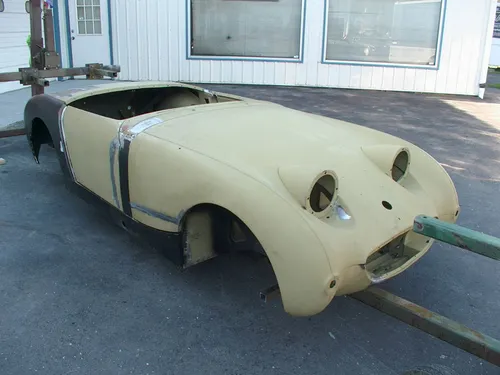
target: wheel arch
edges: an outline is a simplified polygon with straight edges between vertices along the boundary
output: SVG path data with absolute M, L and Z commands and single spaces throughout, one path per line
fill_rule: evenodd
M 214 257 L 222 253 L 244 251 L 249 251 L 266 255 L 264 248 L 250 228 L 239 216 L 224 206 L 213 203 L 198 203 L 186 210 L 180 218 L 178 225 L 178 230 L 181 234 L 183 238 L 184 253 L 186 261 L 186 268 Z
M 250 237 L 249 241 L 237 244 L 236 248 L 230 248 L 229 251 L 256 251 L 266 256 L 270 264 L 279 287 L 282 303 L 285 311 L 294 316 L 306 316 L 318 313 L 326 307 L 333 297 L 335 290 L 330 288 L 331 280 L 336 277 L 332 272 L 322 245 L 316 235 L 298 214 L 293 214 L 289 205 L 278 205 L 272 210 L 264 209 L 265 204 L 258 205 L 253 209 L 231 206 L 230 202 L 222 202 L 200 203 L 194 204 L 185 211 L 179 221 L 179 228 L 183 234 L 190 217 L 196 217 L 200 221 L 207 220 L 205 215 L 207 211 L 215 215 L 209 219 L 211 224 L 222 217 L 222 222 L 231 220 L 235 220 L 243 226 L 243 232 Z M 192 242 L 183 240 L 185 258 L 189 259 Z M 205 254 L 201 261 L 208 260 L 218 254 Z M 204 236 L 193 236 L 198 240 Z M 197 233 L 207 233 L 202 230 Z M 287 220 L 282 219 L 287 216 Z
M 27 103 L 24 110 L 24 120 L 26 136 L 35 159 L 38 164 L 39 160 L 39 153 L 42 144 L 47 144 L 54 148 L 58 145 L 61 139 L 59 124 L 59 120 L 65 106 L 63 102 L 49 95 L 43 94 L 32 97 Z
M 53 137 L 44 121 L 39 117 L 35 117 L 31 123 L 31 131 L 29 139 L 33 154 L 36 160 L 38 161 L 41 145 L 46 144 L 53 148 L 54 148 L 54 144 Z

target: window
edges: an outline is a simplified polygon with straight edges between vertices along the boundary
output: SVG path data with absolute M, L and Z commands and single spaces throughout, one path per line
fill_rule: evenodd
M 190 23 L 189 32 L 190 46 L 187 56 L 198 58 L 283 59 L 300 60 L 302 54 L 303 0 L 189 0 L 189 16 Z
M 344 62 L 377 65 L 414 65 L 433 66 L 437 64 L 444 4 L 444 0 L 329 0 L 327 6 L 325 45 L 323 58 L 325 62 Z
M 494 26 L 493 37 L 496 38 L 500 38 L 500 4 L 498 4 L 496 10 L 496 16 Z
M 77 4 L 77 12 L 78 30 L 78 34 L 101 34 L 102 30 L 101 23 L 101 19 L 100 0 L 76 0 Z

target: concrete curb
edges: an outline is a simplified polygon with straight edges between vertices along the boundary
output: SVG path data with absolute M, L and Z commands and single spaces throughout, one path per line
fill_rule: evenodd
M 0 133 L 2 131 L 19 130 L 24 128 L 24 121 L 20 120 L 22 121 L 17 121 L 13 123 L 9 124 L 5 126 L 0 129 Z

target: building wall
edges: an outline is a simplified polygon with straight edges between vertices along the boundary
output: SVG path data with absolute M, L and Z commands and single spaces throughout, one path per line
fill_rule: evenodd
M 27 67 L 29 63 L 30 53 L 26 41 L 30 31 L 30 22 L 29 15 L 25 10 L 24 0 L 4 0 L 5 6 L 5 11 L 0 13 L 0 72 L 15 72 L 22 67 Z M 0 93 L 25 87 L 17 82 L 4 82 L 0 84 Z
M 491 44 L 491 37 L 488 33 L 491 6 L 497 0 L 447 0 L 439 70 L 389 66 L 367 66 L 348 64 L 326 64 L 322 62 L 323 34 L 325 7 L 325 0 L 304 0 L 305 16 L 302 58 L 300 62 L 207 59 L 197 60 L 187 58 L 187 0 L 176 0 L 162 1 L 110 0 L 114 63 L 121 65 L 120 79 L 145 80 L 168 80 L 204 83 L 223 83 L 299 85 L 382 90 L 478 95 L 482 69 L 491 59 L 483 54 L 491 48 L 491 58 L 494 59 L 497 50 Z M 28 64 L 29 52 L 26 42 L 29 31 L 29 15 L 25 12 L 23 0 L 5 0 L 5 12 L 0 13 L 0 72 L 13 71 Z M 59 45 L 63 67 L 70 66 L 67 35 L 66 10 L 63 1 L 59 0 L 57 6 L 61 39 Z M 23 88 L 16 82 L 0 83 L 0 92 Z
M 320 86 L 346 88 L 478 95 L 481 69 L 484 65 L 485 43 L 491 43 L 491 35 L 486 36 L 492 0 L 447 0 L 439 70 L 388 66 L 364 66 L 344 64 L 325 64 L 321 62 L 325 3 L 321 0 L 306 0 L 306 7 L 303 63 L 292 62 L 258 61 L 196 60 L 186 59 L 187 13 L 186 0 L 153 1 L 111 0 L 114 63 L 121 66 L 120 78 L 130 80 L 177 80 L 204 83 L 230 83 Z
M 493 38 L 492 41 L 491 52 L 489 65 L 492 66 L 496 67 L 500 67 L 500 38 Z
M 500 67 L 500 1 L 498 1 L 497 6 L 495 18 L 496 18 L 494 28 L 493 36 L 492 41 L 490 58 L 489 65 L 491 66 Z

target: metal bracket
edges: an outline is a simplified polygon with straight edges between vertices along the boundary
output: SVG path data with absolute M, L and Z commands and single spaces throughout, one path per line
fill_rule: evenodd
M 105 66 L 100 63 L 94 63 L 90 64 L 86 64 L 85 66 L 89 72 L 85 75 L 87 79 L 102 79 L 105 77 L 109 77 L 113 78 L 117 77 L 117 72 L 120 70 L 119 67 L 113 66 Z
M 59 69 L 61 66 L 61 61 L 60 57 L 58 53 L 53 51 L 44 51 L 42 54 L 42 66 L 46 69 Z
M 260 299 L 265 302 L 269 302 L 268 301 L 278 297 L 281 295 L 280 292 L 278 284 L 269 287 L 263 290 L 259 293 Z
M 23 85 L 37 85 L 45 87 L 49 86 L 49 81 L 40 77 L 39 74 L 39 70 L 35 68 L 19 68 L 19 72 L 21 73 L 20 82 Z

